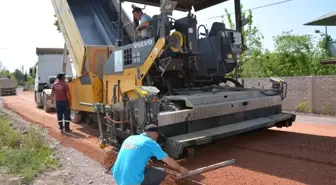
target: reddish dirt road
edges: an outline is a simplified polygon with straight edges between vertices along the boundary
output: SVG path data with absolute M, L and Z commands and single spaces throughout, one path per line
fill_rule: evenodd
M 195 157 L 190 158 L 183 165 L 192 169 L 235 158 L 237 162 L 232 166 L 216 170 L 192 177 L 192 179 L 207 185 L 238 184 L 253 184 L 257 185 L 268 184 L 297 184 L 336 185 L 336 125 L 330 124 L 324 124 L 294 123 L 293 127 L 280 129 L 272 129 L 231 137 L 211 145 L 198 149 Z M 15 96 L 4 97 L 5 105 L 21 115 L 28 120 L 48 128 L 49 134 L 59 140 L 63 145 L 75 148 L 92 158 L 102 163 L 105 155 L 104 151 L 98 147 L 97 130 L 90 128 L 85 124 L 71 124 L 74 131 L 74 136 L 61 135 L 57 128 L 55 114 L 47 114 L 42 110 L 35 108 L 33 93 L 29 92 L 24 92 Z M 167 179 L 166 184 L 176 184 Z M 186 184 L 186 182 L 182 182 L 178 184 Z

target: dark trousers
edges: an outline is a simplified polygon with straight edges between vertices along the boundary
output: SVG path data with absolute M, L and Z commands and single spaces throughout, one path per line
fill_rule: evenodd
M 65 127 L 65 129 L 70 129 L 69 126 L 71 120 L 70 115 L 70 111 L 69 102 L 67 101 L 60 101 L 60 100 L 55 102 L 56 106 L 57 118 L 60 130 L 61 129 L 63 129 Z M 64 127 L 63 126 L 63 116 L 64 118 Z
M 143 185 L 160 185 L 165 178 L 166 174 L 165 170 L 163 168 L 151 167 L 150 167 L 145 169 L 145 174 L 144 181 L 140 184 Z

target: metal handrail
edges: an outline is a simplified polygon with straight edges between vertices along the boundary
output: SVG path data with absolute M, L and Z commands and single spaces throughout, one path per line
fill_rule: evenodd
M 133 25 L 134 27 L 134 22 L 130 22 L 128 23 L 123 25 L 122 28 L 123 30 L 126 26 L 130 25 Z M 133 32 L 133 43 L 135 40 L 135 30 L 133 29 L 132 28 Z
M 135 29 L 133 29 L 133 41 L 135 42 L 136 41 L 136 37 L 135 33 L 136 33 Z M 151 28 L 152 28 L 152 30 L 153 32 L 151 33 L 156 34 L 154 33 L 155 31 L 155 30 L 153 26 L 151 25 L 150 25 L 144 29 Z M 122 29 L 125 29 L 123 28 L 131 24 L 134 25 L 134 22 L 129 22 L 131 23 L 128 23 L 124 25 L 123 25 Z

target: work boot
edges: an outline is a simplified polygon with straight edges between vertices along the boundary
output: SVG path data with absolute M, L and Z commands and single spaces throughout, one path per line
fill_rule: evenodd
M 69 133 L 73 131 L 69 128 L 65 128 L 64 131 Z
M 69 124 L 69 122 L 65 122 L 65 127 L 64 131 L 67 132 L 72 132 L 72 131 L 69 127 L 70 122 Z
M 63 128 L 63 123 L 59 123 L 59 130 L 63 131 L 64 127 Z

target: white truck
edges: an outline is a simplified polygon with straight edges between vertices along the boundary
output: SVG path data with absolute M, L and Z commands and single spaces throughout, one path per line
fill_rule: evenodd
M 63 64 L 63 56 L 64 48 L 36 48 L 36 54 L 38 58 L 37 64 L 34 67 L 35 75 L 35 85 L 34 89 L 35 95 L 35 101 L 38 108 L 43 108 L 47 112 L 51 112 L 55 109 L 55 105 L 50 102 L 49 97 L 51 94 L 51 85 L 56 81 L 56 77 L 58 73 L 62 72 Z M 67 55 L 66 66 L 66 77 L 67 81 L 71 82 L 73 77 L 71 64 L 69 55 Z

